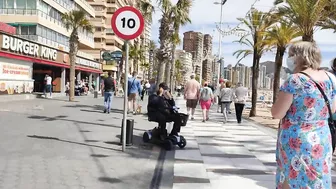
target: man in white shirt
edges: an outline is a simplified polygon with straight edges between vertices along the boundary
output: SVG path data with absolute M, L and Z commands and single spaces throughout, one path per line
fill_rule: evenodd
M 242 83 L 239 82 L 235 91 L 234 98 L 235 96 L 235 107 L 237 122 L 240 123 L 241 123 L 242 115 L 243 110 L 246 102 L 246 100 L 248 96 L 248 89 L 244 87 L 243 87 Z
M 45 77 L 45 79 L 46 87 L 44 92 L 44 96 L 47 97 L 46 94 L 46 92 L 49 92 L 50 96 L 48 97 L 52 98 L 52 77 L 47 74 Z

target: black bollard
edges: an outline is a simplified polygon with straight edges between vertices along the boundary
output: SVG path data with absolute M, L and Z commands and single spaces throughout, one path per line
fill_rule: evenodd
M 127 119 L 126 124 L 126 146 L 130 146 L 133 145 L 133 134 L 134 120 L 132 119 Z M 120 142 L 122 145 L 123 137 L 123 119 L 122 121 L 121 128 L 121 133 Z
M 94 91 L 94 98 L 98 98 L 98 91 Z

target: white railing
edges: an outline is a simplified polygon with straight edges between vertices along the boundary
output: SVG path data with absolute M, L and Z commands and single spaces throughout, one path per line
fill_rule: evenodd
M 95 12 L 95 11 L 93 7 L 85 0 L 78 0 L 81 1 L 84 5 L 85 3 L 85 5 L 87 8 L 88 9 L 91 11 L 93 11 L 94 14 Z
M 11 15 L 37 15 L 41 18 L 45 19 L 49 22 L 51 22 L 57 24 L 57 25 L 62 27 L 65 28 L 65 25 L 61 22 L 63 21 L 58 20 L 39 10 L 35 9 L 0 9 L 0 14 Z M 93 47 L 94 44 L 94 37 L 92 33 L 88 33 L 87 31 L 79 31 L 79 35 L 80 39 L 84 39 L 90 42 Z

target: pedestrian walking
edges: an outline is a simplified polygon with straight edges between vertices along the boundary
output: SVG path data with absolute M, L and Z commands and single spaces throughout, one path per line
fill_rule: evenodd
M 152 85 L 148 82 L 150 81 L 146 81 L 145 87 L 146 91 L 146 95 L 149 95 L 149 90 L 151 86 Z
M 132 107 L 133 111 L 133 114 L 136 115 L 137 105 L 137 96 L 141 96 L 142 88 L 140 81 L 135 77 L 137 77 L 137 73 L 135 70 L 130 77 L 128 77 L 128 97 L 128 113 L 130 113 Z
M 224 79 L 220 79 L 219 82 L 218 86 L 217 86 L 215 94 L 216 94 L 218 106 L 217 104 L 217 111 L 219 114 L 220 110 L 222 114 L 223 113 L 221 109 L 222 109 L 221 107 L 222 105 L 220 97 L 221 89 L 224 88 L 225 88 L 225 83 Z
M 222 88 L 220 92 L 221 108 L 221 112 L 223 112 L 224 119 L 224 123 L 228 122 L 227 121 L 228 115 L 230 108 L 230 104 L 232 103 L 233 97 L 233 90 L 231 88 L 231 82 L 227 81 L 225 84 L 225 88 Z
M 46 99 L 47 97 L 46 93 L 49 93 L 49 98 L 52 98 L 52 77 L 47 74 L 46 73 L 45 80 L 45 86 L 44 95 Z
M 208 87 L 208 83 L 206 82 L 205 81 L 204 86 L 201 90 L 200 95 L 200 103 L 202 111 L 203 118 L 203 122 L 208 121 L 209 119 L 209 112 L 214 96 L 212 91 L 211 88 Z
M 276 187 L 285 189 L 296 188 L 315 188 L 332 189 L 331 171 L 333 154 L 332 137 L 330 130 L 329 123 L 330 114 L 335 112 L 336 106 L 335 90 L 336 88 L 336 79 L 334 75 L 320 69 L 322 59 L 320 50 L 314 42 L 296 42 L 290 48 L 288 53 L 287 66 L 293 73 L 282 85 L 276 101 L 271 110 L 272 116 L 277 119 L 282 119 L 281 123 L 278 130 L 278 139 L 276 153 L 277 168 L 276 175 Z
M 188 114 L 189 116 L 191 112 L 191 120 L 194 120 L 195 109 L 196 109 L 199 97 L 200 91 L 200 84 L 199 82 L 195 80 L 195 74 L 193 74 L 190 76 L 191 80 L 190 80 L 186 83 L 185 90 L 184 99 L 185 97 L 187 109 Z
M 234 93 L 234 97 L 235 101 L 234 106 L 235 106 L 236 118 L 238 123 L 241 123 L 242 119 L 242 115 L 243 111 L 246 101 L 246 100 L 248 96 L 248 89 L 244 87 L 242 83 L 239 82 L 237 85 L 237 87 Z
M 111 109 L 112 99 L 113 101 L 113 96 L 115 92 L 116 88 L 115 81 L 112 77 L 110 71 L 108 74 L 108 77 L 103 80 L 102 90 L 104 93 L 104 104 L 105 110 L 104 108 L 104 113 L 108 113 L 109 114 Z

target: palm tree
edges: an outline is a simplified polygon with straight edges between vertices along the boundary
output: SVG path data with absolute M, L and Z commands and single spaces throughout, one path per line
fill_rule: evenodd
M 145 50 L 138 45 L 136 44 L 132 45 L 130 45 L 129 57 L 132 61 L 133 59 L 133 66 L 134 70 L 136 70 L 137 72 L 139 65 L 139 61 L 141 65 L 141 63 L 145 60 Z
M 286 50 L 292 40 L 298 37 L 302 36 L 302 34 L 299 29 L 292 24 L 284 21 L 279 24 L 273 26 L 268 29 L 266 34 L 266 38 L 264 41 L 268 46 L 277 48 L 276 49 L 275 66 L 274 75 L 273 96 L 273 102 L 275 102 L 279 90 L 280 82 L 280 78 L 281 70 L 283 62 L 283 57 Z
M 330 5 L 331 1 L 329 0 L 286 0 L 286 4 L 282 5 L 278 9 L 279 14 L 283 16 L 285 20 L 296 25 L 302 33 L 302 41 L 309 41 L 313 42 L 314 40 L 313 36 L 315 31 L 318 30 L 317 25 L 327 17 L 331 13 L 326 8 Z M 285 2 L 280 0 L 276 0 L 274 4 L 279 4 Z
M 154 64 L 155 60 L 155 53 L 156 45 L 155 41 L 151 40 L 149 44 L 148 48 L 150 52 L 152 57 L 150 57 L 149 68 L 148 73 L 149 71 L 148 75 L 148 79 L 152 79 L 153 77 Z
M 153 5 L 149 2 L 141 0 L 139 1 L 138 2 L 137 7 L 138 7 L 143 15 L 143 16 L 148 22 L 152 22 L 152 16 L 155 11 L 155 9 Z
M 336 15 L 335 11 L 331 11 L 334 10 L 336 10 L 336 4 L 334 4 L 336 3 L 332 4 L 328 7 L 326 8 L 328 12 L 329 10 L 329 15 L 323 20 L 319 23 L 319 26 L 321 26 L 323 30 L 324 29 L 329 29 L 334 30 L 334 33 L 336 33 Z M 335 2 L 334 0 L 333 2 Z
M 79 41 L 78 32 L 81 30 L 85 30 L 88 32 L 92 33 L 93 31 L 93 26 L 90 22 L 88 18 L 86 17 L 86 13 L 82 10 L 73 10 L 71 11 L 63 14 L 62 17 L 62 21 L 68 31 L 71 30 L 71 33 L 69 41 L 70 51 L 69 49 L 70 67 L 70 84 L 69 97 L 69 101 L 74 101 L 74 97 L 75 77 L 75 72 L 76 56 L 78 51 L 78 47 Z
M 171 63 L 166 65 L 166 83 L 170 83 L 170 87 L 174 89 L 174 82 L 175 64 L 175 54 L 176 46 L 180 44 L 181 41 L 179 35 L 180 27 L 192 22 L 191 21 L 189 15 L 191 7 L 192 7 L 192 1 L 190 0 L 184 0 L 182 1 L 178 1 L 176 5 L 172 8 L 173 15 L 172 20 L 173 25 L 174 33 L 172 36 L 172 58 Z
M 171 15 L 170 16 L 172 4 L 170 0 L 161 0 L 157 1 L 162 13 L 162 17 L 160 20 L 159 38 L 160 46 L 157 53 L 158 64 L 157 77 L 157 83 L 159 83 L 163 82 L 164 78 L 164 73 L 165 65 L 167 62 L 170 56 L 169 57 L 170 47 L 170 37 L 172 33 L 171 30 L 171 23 L 170 19 Z
M 150 65 L 147 61 L 146 63 L 144 59 L 143 62 L 140 63 L 140 68 L 142 69 L 143 73 L 143 80 L 145 77 L 145 73 L 148 72 Z
M 175 30 L 173 21 L 172 17 L 173 19 L 176 15 L 176 18 L 181 16 L 177 14 L 185 15 L 189 15 L 189 13 L 191 5 L 191 0 L 178 0 L 178 1 L 175 6 L 178 6 L 182 9 L 177 11 L 173 4 L 172 4 L 171 0 L 158 0 L 158 4 L 162 13 L 162 17 L 160 20 L 159 39 L 160 43 L 160 47 L 158 51 L 157 56 L 159 63 L 159 67 L 157 75 L 158 75 L 157 82 L 159 83 L 163 82 L 163 81 L 165 77 L 164 71 L 166 63 L 167 64 L 169 64 L 169 60 L 171 56 L 172 50 L 171 36 L 174 35 Z M 171 77 L 166 74 L 166 78 L 170 78 Z
M 175 82 L 178 84 L 181 84 L 183 80 L 182 80 L 183 78 L 182 77 L 184 73 L 183 73 L 183 69 L 182 64 L 180 60 L 176 60 L 175 62 L 175 66 L 176 70 L 175 68 L 175 73 L 174 73 L 176 78 Z
M 253 117 L 256 116 L 256 111 L 257 93 L 259 73 L 259 64 L 261 57 L 266 50 L 267 52 L 267 47 L 265 43 L 262 43 L 265 37 L 264 36 L 266 29 L 274 23 L 276 19 L 273 18 L 273 15 L 259 11 L 255 9 L 253 9 L 248 13 L 247 18 L 237 18 L 249 29 L 244 32 L 250 33 L 242 37 L 239 41 L 241 43 L 250 46 L 251 49 L 243 50 L 238 51 L 236 54 L 240 56 L 245 55 L 241 58 L 244 58 L 249 55 L 253 53 L 252 79 L 252 106 L 249 117 Z M 247 38 L 251 33 L 252 39 L 252 41 Z

